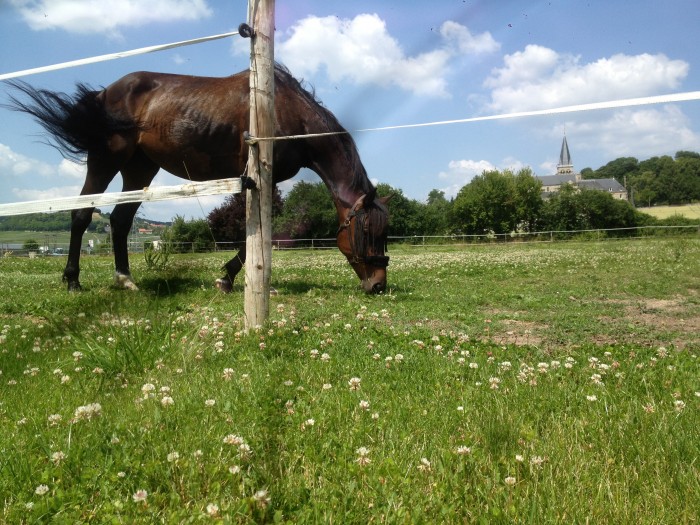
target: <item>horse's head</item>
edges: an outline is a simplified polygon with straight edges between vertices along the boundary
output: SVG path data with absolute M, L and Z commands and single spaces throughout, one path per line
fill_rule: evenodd
M 337 243 L 340 250 L 346 257 L 361 281 L 361 285 L 366 293 L 382 293 L 386 288 L 386 269 L 390 258 L 385 255 L 388 225 L 388 213 L 387 202 L 389 198 L 375 198 L 374 195 L 364 194 L 349 208 L 344 208 L 339 217 L 341 222 L 337 234 Z

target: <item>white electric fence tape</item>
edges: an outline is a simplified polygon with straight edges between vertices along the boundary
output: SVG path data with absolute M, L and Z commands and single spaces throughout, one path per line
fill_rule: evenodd
M 238 34 L 238 32 L 230 32 L 222 34 L 198 38 L 174 43 L 150 46 L 132 50 L 103 55 L 82 59 L 46 66 L 19 71 L 4 74 L 0 74 L 0 80 L 5 80 L 18 77 L 84 65 L 110 60 L 123 58 L 165 50 L 229 37 Z
M 241 182 L 239 177 L 219 180 L 200 182 L 194 182 L 178 186 L 169 186 L 146 188 L 139 190 L 125 192 L 83 195 L 78 197 L 61 198 L 5 204 L 0 204 L 0 216 L 22 215 L 31 213 L 65 211 L 69 210 L 137 202 L 151 202 L 191 197 L 239 193 L 241 189 Z

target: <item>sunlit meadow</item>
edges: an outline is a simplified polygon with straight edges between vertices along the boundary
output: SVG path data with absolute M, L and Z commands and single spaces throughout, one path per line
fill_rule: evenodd
M 83 293 L 68 294 L 60 280 L 64 258 L 0 258 L 0 339 L 0 522 L 13 523 L 636 523 L 697 523 L 700 506 L 700 241 L 697 237 L 577 243 L 521 244 L 438 248 L 391 247 L 388 294 L 364 296 L 344 258 L 336 251 L 275 252 L 270 323 L 254 333 L 242 333 L 243 296 L 239 282 L 231 296 L 220 295 L 212 285 L 229 253 L 172 258 L 164 270 L 148 270 L 142 255 L 132 255 L 132 270 L 141 290 L 135 293 L 111 287 L 111 259 L 96 256 L 83 258 Z

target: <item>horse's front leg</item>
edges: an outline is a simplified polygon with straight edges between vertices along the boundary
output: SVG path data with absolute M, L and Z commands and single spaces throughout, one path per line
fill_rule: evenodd
M 67 264 L 63 273 L 63 282 L 67 282 L 68 291 L 78 291 L 82 289 L 79 280 L 80 269 L 79 264 L 83 236 L 92 220 L 92 214 L 95 208 L 84 208 L 86 209 L 73 210 L 71 214 L 71 231 Z
M 233 286 L 233 281 L 243 267 L 246 257 L 246 247 L 244 243 L 237 254 L 223 266 L 226 273 L 225 276 L 216 280 L 216 287 L 224 293 L 231 293 Z
M 122 288 L 134 290 L 138 290 L 138 288 L 131 278 L 128 256 L 128 235 L 131 229 L 135 215 L 141 203 L 132 203 L 120 204 L 115 207 L 110 217 L 110 221 L 115 262 L 115 283 Z

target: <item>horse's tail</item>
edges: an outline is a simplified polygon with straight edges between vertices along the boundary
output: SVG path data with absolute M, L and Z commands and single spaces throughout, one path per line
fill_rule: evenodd
M 109 138 L 115 133 L 135 130 L 139 126 L 131 119 L 124 118 L 111 114 L 104 105 L 104 91 L 96 91 L 84 84 L 77 84 L 76 93 L 72 96 L 66 94 L 35 88 L 22 81 L 8 81 L 7 83 L 27 96 L 29 101 L 24 103 L 13 96 L 5 107 L 32 115 L 51 136 L 54 142 L 48 142 L 57 148 L 65 158 L 84 163 L 87 152 L 103 152 L 107 147 Z

